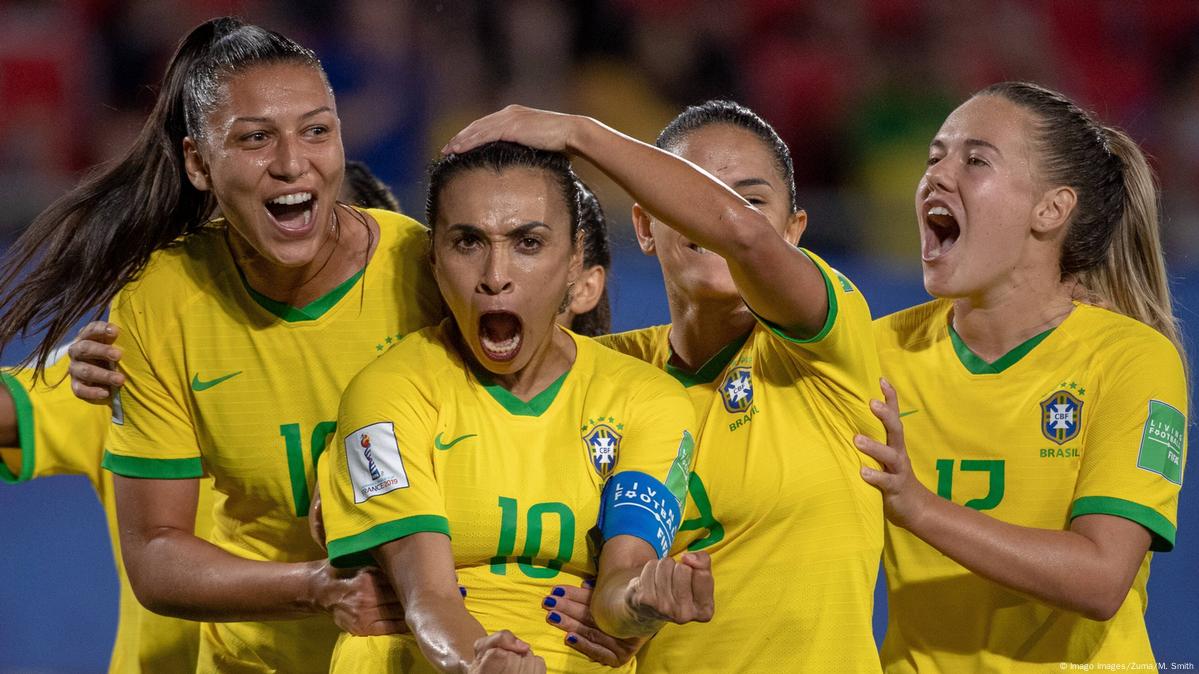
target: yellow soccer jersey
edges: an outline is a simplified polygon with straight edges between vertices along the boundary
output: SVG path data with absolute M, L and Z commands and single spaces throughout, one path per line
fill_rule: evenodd
M 875 325 L 883 371 L 898 391 L 908 453 L 917 478 L 943 497 L 1019 526 L 1065 530 L 1075 516 L 1099 513 L 1123 517 L 1142 524 L 1153 536 L 1152 550 L 1167 551 L 1173 547 L 1177 501 L 1185 455 L 1187 388 L 1179 355 L 1167 339 L 1146 325 L 1103 309 L 1081 304 L 1055 329 L 1036 336 L 990 365 L 970 352 L 950 327 L 950 301 L 938 300 L 880 319 Z M 885 563 L 889 586 L 889 625 L 882 655 L 888 672 L 931 671 L 1045 672 L 1074 663 L 1154 663 L 1144 619 L 1150 554 L 1146 555 L 1125 601 L 1111 621 L 1099 622 L 1036 601 L 975 575 L 901 528 L 889 526 Z
M 467 608 L 489 633 L 506 628 L 530 644 L 552 672 L 611 671 L 566 646 L 563 632 L 546 623 L 541 602 L 556 584 L 576 585 L 595 575 L 597 550 L 587 534 L 597 523 L 605 481 L 631 495 L 637 491 L 635 472 L 645 473 L 668 487 L 655 492 L 641 489 L 642 509 L 658 513 L 660 530 L 650 537 L 673 538 L 694 452 L 689 431 L 694 417 L 684 391 L 661 372 L 576 335 L 577 357 L 571 369 L 542 393 L 525 403 L 466 367 L 450 342 L 448 323 L 413 335 L 356 376 L 341 403 L 338 441 L 321 463 L 321 487 L 330 558 L 338 567 L 370 563 L 369 549 L 417 531 L 449 534 Z M 346 635 L 334 658 L 334 671 L 429 671 L 412 636 L 361 638 Z M 664 516 L 671 501 L 676 514 Z
M 860 479 L 861 458 L 852 441 L 856 433 L 883 438 L 881 425 L 868 409 L 868 400 L 879 397 L 879 365 L 871 336 L 869 306 L 851 282 L 809 252 L 825 277 L 830 312 L 824 329 L 809 341 L 794 340 L 768 325 L 758 324 L 746 338 L 733 342 L 693 374 L 670 366 L 669 325 L 601 338 L 602 342 L 665 369 L 687 386 L 698 417 L 697 461 L 690 485 L 691 496 L 675 549 L 710 551 L 716 585 L 716 615 L 709 624 L 666 625 L 638 656 L 642 672 L 878 672 L 879 662 L 872 634 L 873 591 L 883 542 L 882 497 Z
M 0 461 L 0 482 L 16 483 L 53 475 L 84 475 L 91 482 L 105 511 L 120 586 L 118 627 L 109 668 L 110 674 L 194 670 L 199 636 L 199 623 L 160 616 L 145 609 L 136 600 L 125 573 L 120 552 L 111 474 L 102 470 L 100 464 L 110 416 L 108 408 L 84 403 L 72 394 L 67 376 L 68 359 L 64 357 L 47 367 L 44 381 L 35 380 L 32 370 L 8 371 L 0 376 L 16 403 L 20 447 L 2 451 L 10 466 Z M 212 499 L 210 481 L 201 482 L 196 526 L 201 535 L 211 527 Z
M 121 475 L 150 478 L 193 478 L 211 474 L 217 494 L 212 541 L 236 556 L 255 560 L 298 562 L 323 558 L 323 552 L 311 541 L 306 520 L 315 461 L 333 432 L 338 399 L 353 375 L 405 334 L 436 321 L 441 311 L 440 299 L 425 260 L 427 232 L 420 224 L 398 214 L 370 209 L 381 230 L 376 251 L 365 270 L 305 308 L 290 307 L 261 296 L 246 285 L 231 256 L 220 220 L 156 255 L 140 279 L 121 291 L 113 303 L 111 320 L 123 328 L 117 344 L 125 350 L 120 365 L 129 382 L 120 395 L 106 446 L 104 467 Z M 294 621 L 204 624 L 202 630 L 199 670 L 325 672 L 338 630 L 328 616 L 318 616 Z

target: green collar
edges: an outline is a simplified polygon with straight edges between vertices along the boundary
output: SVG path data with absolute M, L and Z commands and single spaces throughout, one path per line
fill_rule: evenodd
M 472 369 L 485 390 L 509 413 L 516 416 L 540 416 L 548 409 L 555 399 L 565 380 L 570 373 L 571 367 L 567 370 L 544 390 L 527 401 L 522 400 L 500 385 L 495 383 L 491 375 L 472 363 Z
M 251 287 L 242 271 L 238 268 L 239 275 L 246 290 L 254 301 L 273 315 L 287 322 L 300 322 L 317 320 L 338 303 L 364 275 L 365 269 L 358 271 L 326 294 L 301 308 L 294 307 L 286 303 L 269 298 Z
M 1031 351 L 1053 332 L 1055 328 L 1051 328 L 1025 341 L 994 361 L 989 363 L 971 351 L 958 334 L 950 322 L 948 328 L 951 341 L 955 352 L 960 361 L 967 370 L 973 374 L 997 374 L 1004 371 L 1016 363 Z
M 714 380 L 724 369 L 741 348 L 752 333 L 752 329 L 744 335 L 734 339 L 714 355 L 696 371 L 692 372 L 671 365 L 668 358 L 664 370 L 686 387 L 708 383 Z M 669 351 L 673 356 L 673 348 Z

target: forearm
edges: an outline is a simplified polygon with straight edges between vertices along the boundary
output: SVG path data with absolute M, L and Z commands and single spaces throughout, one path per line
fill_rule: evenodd
M 488 635 L 480 623 L 466 610 L 456 589 L 452 596 L 433 592 L 415 592 L 405 599 L 405 613 L 406 621 L 424 656 L 439 672 L 465 672 L 475 655 L 474 646 L 475 641 Z
M 777 236 L 766 217 L 728 187 L 694 165 L 678 156 L 627 136 L 593 119 L 578 116 L 574 123 L 569 145 L 571 151 L 582 156 L 614 180 L 645 209 L 693 242 L 730 260 L 739 259 L 764 235 Z
M 173 617 L 209 622 L 274 620 L 299 618 L 322 612 L 319 595 L 325 575 L 324 562 L 284 563 L 249 560 L 235 556 L 189 533 L 177 530 L 167 530 L 144 542 L 122 541 L 126 566 L 131 583 L 140 602 L 154 612 Z
M 623 568 L 599 575 L 590 610 L 597 626 L 604 632 L 618 638 L 636 638 L 652 636 L 662 626 L 664 621 L 649 619 L 634 612 L 629 602 L 631 582 L 639 576 L 640 568 Z
M 1132 579 L 1120 567 L 1093 539 L 1071 530 L 1050 530 L 1019 526 L 1000 520 L 930 494 L 919 518 L 908 527 L 914 534 L 969 570 L 983 577 L 1048 604 L 1079 613 L 1093 619 L 1105 620 L 1119 607 L 1127 593 Z

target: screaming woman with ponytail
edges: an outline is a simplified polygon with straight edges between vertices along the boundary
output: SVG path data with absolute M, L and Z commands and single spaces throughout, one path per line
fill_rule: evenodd
M 24 330 L 45 330 L 35 357 L 40 368 L 73 323 L 111 301 L 110 320 L 121 327 L 110 357 L 120 357 L 120 368 L 106 383 L 125 386 L 113 398 L 103 466 L 113 474 L 124 566 L 139 601 L 156 613 L 202 622 L 197 671 L 326 672 L 337 634 L 387 634 L 403 627 L 398 601 L 376 570 L 334 571 L 310 536 L 307 520 L 316 463 L 334 429 L 339 396 L 353 375 L 397 339 L 440 319 L 441 301 L 425 260 L 428 236 L 422 225 L 391 211 L 355 208 L 337 200 L 346 169 L 336 105 L 322 67 L 313 52 L 274 32 L 229 17 L 204 22 L 184 38 L 169 65 L 155 108 L 134 144 L 120 161 L 99 169 L 35 220 L 0 268 L 0 348 Z M 216 494 L 211 533 L 194 531 L 200 477 L 210 475 Z
M 1146 585 L 1152 552 L 1167 552 L 1174 546 L 1178 495 L 1183 477 L 1188 403 L 1182 344 L 1172 310 L 1159 235 L 1158 190 L 1142 152 L 1126 134 L 1101 125 L 1063 95 L 1029 83 L 1004 82 L 978 92 L 950 115 L 930 144 L 928 165 L 915 196 L 925 287 L 936 300 L 878 320 L 874 326 L 884 375 L 883 398 L 871 405 L 888 430 L 887 445 L 859 436 L 858 448 L 881 463 L 883 471 L 862 468 L 862 478 L 882 491 L 888 529 L 885 563 L 889 588 L 889 625 L 881 656 L 886 671 L 1041 671 L 1085 663 L 1155 663 L 1145 624 Z

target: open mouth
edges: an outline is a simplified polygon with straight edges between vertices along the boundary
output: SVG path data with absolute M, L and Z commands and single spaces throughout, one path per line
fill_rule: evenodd
M 522 345 L 522 324 L 520 318 L 514 313 L 502 311 L 484 313 L 479 320 L 479 331 L 480 343 L 487 358 L 496 362 L 505 362 L 514 359 L 519 352 Z
M 925 219 L 929 232 L 929 236 L 924 237 L 922 254 L 925 261 L 932 261 L 948 253 L 956 243 L 959 238 L 961 232 L 958 222 L 946 206 L 933 206 L 928 209 Z
M 280 196 L 266 202 L 265 206 L 277 226 L 286 231 L 295 233 L 306 232 L 312 223 L 315 210 L 316 200 L 312 192 L 300 192 Z

